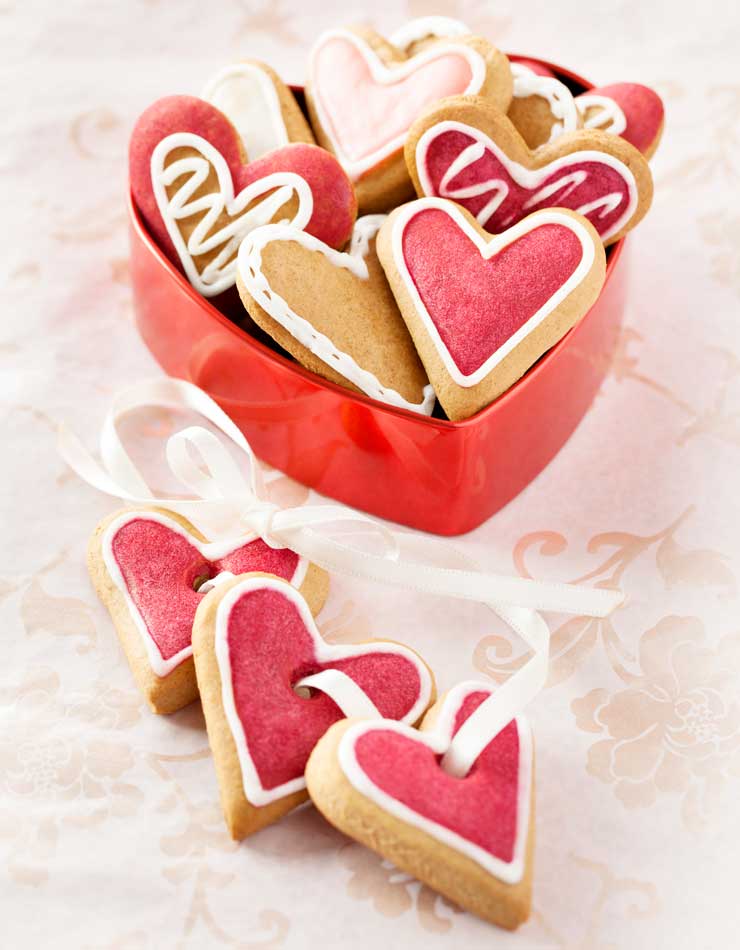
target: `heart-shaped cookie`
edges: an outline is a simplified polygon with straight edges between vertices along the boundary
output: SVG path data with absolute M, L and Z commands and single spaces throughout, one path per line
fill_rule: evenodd
M 618 135 L 636 147 L 649 160 L 655 152 L 661 139 L 664 123 L 664 107 L 661 99 L 655 91 L 648 87 L 637 83 L 618 83 L 592 89 L 576 98 L 576 104 L 583 117 L 583 126 L 588 129 L 595 129 Z
M 475 32 L 461 21 L 450 17 L 438 15 L 430 15 L 412 19 L 401 26 L 390 35 L 389 42 L 399 50 L 407 54 L 415 54 L 436 39 L 471 35 Z
M 327 599 L 328 575 L 287 548 L 272 548 L 255 535 L 234 541 L 209 543 L 187 520 L 173 512 L 157 509 L 126 510 L 107 517 L 97 527 L 88 546 L 88 568 L 97 593 L 110 613 L 137 683 L 155 713 L 172 713 L 198 697 L 192 653 L 192 628 L 196 610 L 210 581 L 220 575 L 234 575 L 250 571 L 266 571 L 284 578 L 301 590 L 316 613 Z
M 280 579 L 262 574 L 249 574 L 215 587 L 198 609 L 193 634 L 197 676 L 227 824 L 233 837 L 238 840 L 274 821 L 306 799 L 304 769 L 314 745 L 331 725 L 347 714 L 382 716 L 412 724 L 419 720 L 433 698 L 434 684 L 430 670 L 410 648 L 386 640 L 336 647 L 323 642 L 306 603 L 294 587 Z
M 605 277 L 605 252 L 595 230 L 584 217 L 562 209 L 539 210 L 495 238 L 488 234 L 465 209 L 448 200 L 424 197 L 397 209 L 383 225 L 378 240 L 378 253 L 401 312 L 439 400 L 451 420 L 467 418 L 505 391 L 585 314 L 598 295 Z
M 311 52 L 306 89 L 306 95 L 313 128 L 320 144 L 334 152 L 354 183 L 361 211 L 386 211 L 413 194 L 403 159 L 403 147 L 410 126 L 424 107 L 446 96 L 458 94 L 479 94 L 505 112 L 511 97 L 511 75 L 506 57 L 483 39 L 469 36 L 436 42 L 410 58 L 372 31 L 363 29 L 335 29 L 322 34 Z
M 525 921 L 530 911 L 534 841 L 533 825 L 534 795 L 532 738 L 526 720 L 519 716 L 489 741 L 466 775 L 459 777 L 444 770 L 442 756 L 463 724 L 469 721 L 492 692 L 491 687 L 475 682 L 458 684 L 429 711 L 418 731 L 395 722 L 345 720 L 333 726 L 314 748 L 306 770 L 308 788 L 313 802 L 333 825 L 468 910 L 500 926 L 512 929 Z
M 355 225 L 350 252 L 340 253 L 303 231 L 287 225 L 270 225 L 253 231 L 239 250 L 238 289 L 248 313 L 257 324 L 307 368 L 329 380 L 396 407 L 429 415 L 436 399 L 387 282 L 375 250 L 375 235 L 385 216 L 362 216 Z
M 498 233 L 522 219 L 530 212 L 550 207 L 567 208 L 587 217 L 606 244 L 616 241 L 641 220 L 651 204 L 653 186 L 649 166 L 639 151 L 620 137 L 589 129 L 562 134 L 553 142 L 531 151 L 510 120 L 476 97 L 454 97 L 431 108 L 413 124 L 406 145 L 406 160 L 418 194 L 447 197 L 466 207 L 489 232 Z
M 205 296 L 217 295 L 234 285 L 238 245 L 250 230 L 275 220 L 288 220 L 337 248 L 347 241 L 357 212 L 353 188 L 335 158 L 316 145 L 292 143 L 248 163 L 239 134 L 229 120 L 209 102 L 191 96 L 173 96 L 158 100 L 143 113 L 132 132 L 129 153 L 130 182 L 135 203 L 159 245 L 175 263 L 179 263 L 192 285 Z
M 224 67 L 207 82 L 201 97 L 218 108 L 233 124 L 240 136 L 246 155 L 253 161 L 270 151 L 294 142 L 315 143 L 313 134 L 291 90 L 271 67 L 259 60 L 244 60 Z
M 553 141 L 564 132 L 573 132 L 581 126 L 581 117 L 573 95 L 566 85 L 553 76 L 536 72 L 526 63 L 512 61 L 510 65 L 514 80 L 512 101 L 507 115 L 529 147 L 533 149 L 549 141 Z

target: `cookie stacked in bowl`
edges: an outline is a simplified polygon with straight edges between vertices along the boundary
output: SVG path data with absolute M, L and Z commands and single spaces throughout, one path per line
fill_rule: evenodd
M 304 102 L 268 65 L 250 59 L 224 68 L 207 83 L 202 97 L 173 96 L 157 101 L 144 112 L 131 133 L 130 176 L 134 201 L 154 240 L 198 291 L 219 305 L 237 290 L 244 308 L 239 322 L 318 376 L 396 408 L 457 421 L 467 419 L 501 396 L 584 316 L 599 295 L 605 276 L 606 249 L 639 223 L 651 205 L 652 179 L 646 159 L 656 150 L 664 113 L 658 95 L 638 84 L 622 83 L 579 94 L 539 62 L 509 59 L 486 40 L 447 18 L 424 18 L 406 25 L 388 40 L 365 28 L 336 28 L 319 37 L 308 57 Z

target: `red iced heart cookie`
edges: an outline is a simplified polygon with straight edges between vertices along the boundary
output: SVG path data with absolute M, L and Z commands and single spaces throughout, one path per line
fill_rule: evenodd
M 242 238 L 255 227 L 279 219 L 288 219 L 333 247 L 341 247 L 349 237 L 357 211 L 353 187 L 335 159 L 324 150 L 310 144 L 296 143 L 274 150 L 248 164 L 239 135 L 229 120 L 209 102 L 190 96 L 172 96 L 158 100 L 141 115 L 131 135 L 129 154 L 129 176 L 135 203 L 156 240 L 174 262 L 179 263 L 193 286 L 207 297 L 226 291 L 235 281 L 235 256 Z
M 533 835 L 530 830 L 533 792 L 533 764 L 531 735 L 526 721 L 517 717 L 486 745 L 466 775 L 457 778 L 443 769 L 442 756 L 461 727 L 491 694 L 491 688 L 479 683 L 462 683 L 440 700 L 426 716 L 419 732 L 394 722 L 348 721 L 332 727 L 312 752 L 306 773 L 310 797 L 326 817 L 342 831 L 383 855 L 401 868 L 469 910 L 504 927 L 515 928 L 528 917 L 531 898 Z
M 384 224 L 377 243 L 378 254 L 431 383 L 447 415 L 455 421 L 473 414 L 509 387 L 588 310 L 600 291 L 605 276 L 605 255 L 599 238 L 585 218 L 563 209 L 536 212 L 494 239 L 468 213 L 453 202 L 426 197 L 397 209 Z
M 218 586 L 199 607 L 193 634 L 196 671 L 227 824 L 233 837 L 239 839 L 276 820 L 306 798 L 304 767 L 316 742 L 332 724 L 347 714 L 381 716 L 414 724 L 432 701 L 433 681 L 429 669 L 411 649 L 386 640 L 347 646 L 333 646 L 323 642 L 305 602 L 298 592 L 283 580 L 262 574 L 252 574 Z M 302 686 L 312 687 L 308 696 L 296 692 Z
M 618 83 L 592 89 L 576 98 L 576 104 L 583 117 L 584 128 L 595 129 L 618 135 L 633 145 L 649 159 L 658 148 L 664 125 L 664 107 L 661 99 L 655 91 L 648 87 L 637 83 Z
M 645 215 L 652 199 L 652 178 L 646 160 L 633 146 L 616 136 L 585 129 L 560 135 L 555 141 L 531 151 L 510 120 L 493 109 L 482 99 L 454 97 L 430 109 L 412 127 L 406 144 L 406 159 L 418 194 L 447 197 L 466 207 L 487 230 L 497 234 L 533 211 L 551 207 L 566 208 L 587 216 L 606 244 L 616 241 Z
M 507 58 L 480 38 L 468 36 L 437 42 L 409 58 L 370 30 L 336 29 L 323 34 L 312 49 L 306 91 L 313 126 L 319 143 L 334 152 L 358 189 L 358 198 L 361 211 L 387 210 L 413 192 L 403 162 L 403 145 L 411 124 L 423 108 L 443 97 L 458 94 L 479 94 L 490 98 L 498 108 L 507 109 L 511 95 L 511 79 Z
M 198 589 L 223 572 L 234 575 L 254 570 L 268 571 L 286 579 L 306 594 L 316 612 L 324 603 L 327 587 L 327 574 L 286 548 L 273 549 L 258 537 L 209 544 L 186 520 L 171 512 L 148 510 L 127 510 L 105 519 L 97 528 L 88 547 L 88 566 L 97 592 L 109 610 L 138 683 L 155 712 L 170 713 L 194 700 L 198 694 L 192 655 L 192 628 L 196 610 L 205 595 Z

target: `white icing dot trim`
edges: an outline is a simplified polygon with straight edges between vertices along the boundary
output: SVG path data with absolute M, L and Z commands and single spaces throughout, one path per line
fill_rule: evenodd
M 327 31 L 321 35 L 312 49 L 309 60 L 309 70 L 310 84 L 319 121 L 330 140 L 335 154 L 351 180 L 356 181 L 386 158 L 403 147 L 408 129 L 369 154 L 358 158 L 347 155 L 340 145 L 330 116 L 323 101 L 321 90 L 316 81 L 316 59 L 322 45 L 337 39 L 342 39 L 351 43 L 365 61 L 375 82 L 384 85 L 392 85 L 402 80 L 427 63 L 452 53 L 459 55 L 466 59 L 471 69 L 471 80 L 461 94 L 474 94 L 480 91 L 486 78 L 486 62 L 476 50 L 463 44 L 440 43 L 410 58 L 405 62 L 388 68 L 371 47 L 358 35 L 346 29 L 336 29 Z M 335 81 L 341 83 L 341 77 L 335 77 Z
M 593 129 L 600 129 L 611 134 L 620 135 L 626 130 L 627 120 L 624 112 L 615 100 L 609 97 L 596 94 L 587 93 L 579 96 L 576 101 L 577 106 L 584 119 L 584 128 Z M 591 109 L 598 110 L 590 118 L 586 118 L 586 112 Z
M 475 230 L 454 203 L 443 198 L 430 197 L 419 199 L 404 206 L 394 223 L 391 238 L 394 263 L 418 314 L 448 373 L 458 386 L 469 388 L 479 383 L 579 285 L 588 274 L 594 261 L 595 251 L 590 233 L 580 221 L 558 210 L 545 210 L 536 212 L 502 233 L 487 240 Z M 582 247 L 582 257 L 574 272 L 535 314 L 534 314 L 472 373 L 466 375 L 458 367 L 444 342 L 421 297 L 403 256 L 403 234 L 408 224 L 416 215 L 430 209 L 443 210 L 476 246 L 482 258 L 489 260 L 523 235 L 549 224 L 563 225 L 576 235 Z
M 538 75 L 525 65 L 511 62 L 510 66 L 513 78 L 513 97 L 518 98 L 527 98 L 535 96 L 545 99 L 555 120 L 550 131 L 549 141 L 553 141 L 563 133 L 576 130 L 578 126 L 578 111 L 574 97 L 566 85 L 556 78 Z
M 165 677 L 193 653 L 191 643 L 166 661 L 162 656 L 141 614 L 132 598 L 112 548 L 115 537 L 122 528 L 134 521 L 142 520 L 160 524 L 185 538 L 207 560 L 212 561 L 220 559 L 258 538 L 256 534 L 247 534 L 238 539 L 207 543 L 201 543 L 178 522 L 159 513 L 133 510 L 122 514 L 108 525 L 101 540 L 102 555 L 106 569 L 111 579 L 124 598 L 128 610 L 140 635 L 150 665 L 156 676 Z M 306 576 L 309 561 L 299 556 L 294 574 L 289 583 L 299 589 Z M 224 575 L 230 572 L 222 572 L 209 582 L 213 584 Z
M 456 200 L 491 193 L 491 199 L 475 217 L 483 228 L 508 195 L 508 185 L 500 179 L 491 179 L 464 187 L 454 187 L 450 183 L 468 167 L 481 159 L 487 150 L 491 150 L 517 184 L 531 191 L 548 177 L 561 170 L 566 173 L 562 177 L 531 196 L 523 206 L 524 210 L 557 192 L 564 199 L 576 186 L 585 180 L 587 174 L 582 170 L 568 175 L 568 168 L 577 163 L 593 161 L 606 165 L 617 171 L 627 184 L 628 200 L 623 213 L 600 238 L 605 241 L 620 230 L 631 219 L 638 205 L 637 185 L 634 176 L 628 166 L 612 155 L 595 150 L 584 150 L 566 155 L 549 163 L 542 169 L 530 169 L 514 161 L 488 136 L 480 130 L 464 123 L 445 119 L 427 129 L 418 140 L 416 151 L 416 167 L 424 195 L 434 195 L 434 190 L 426 167 L 426 155 L 433 139 L 449 131 L 458 131 L 474 139 L 474 143 L 464 148 L 452 162 L 440 182 L 439 196 Z M 585 214 L 600 208 L 602 217 L 617 207 L 621 198 L 620 193 L 612 193 L 576 209 L 577 213 Z M 513 214 L 501 226 L 506 227 Z
M 391 44 L 401 50 L 405 50 L 414 43 L 427 38 L 438 38 L 453 37 L 472 34 L 473 32 L 466 24 L 459 20 L 444 16 L 426 16 L 413 19 L 409 21 L 388 37 Z
M 242 240 L 251 230 L 268 222 L 295 196 L 298 200 L 298 209 L 290 223 L 301 229 L 309 223 L 313 209 L 313 198 L 310 186 L 301 176 L 291 172 L 274 172 L 251 183 L 235 196 L 231 173 L 223 156 L 210 142 L 195 134 L 182 132 L 170 135 L 160 141 L 152 152 L 150 164 L 152 187 L 160 214 L 190 282 L 203 296 L 210 297 L 219 294 L 234 284 L 236 271 L 236 252 Z M 219 190 L 194 198 L 194 194 L 207 179 L 212 169 L 216 171 Z M 200 219 L 186 243 L 179 226 L 179 222 L 196 216 Z M 200 153 L 167 164 L 167 157 L 177 148 L 190 148 Z M 211 252 L 220 249 L 217 255 L 200 271 L 192 258 Z M 231 218 L 228 224 L 211 233 L 224 211 Z M 168 198 L 166 189 L 182 176 L 183 180 L 172 197 Z M 264 199 L 251 209 L 250 204 L 263 195 Z
M 364 259 L 369 249 L 369 243 L 385 219 L 386 215 L 369 215 L 358 219 L 355 225 L 349 254 L 337 251 L 311 235 L 292 226 L 283 224 L 267 225 L 252 232 L 240 247 L 238 257 L 239 273 L 249 293 L 261 307 L 303 346 L 370 397 L 393 406 L 428 415 L 432 412 L 435 400 L 434 390 L 430 385 L 424 386 L 422 403 L 411 403 L 393 389 L 383 386 L 374 374 L 363 368 L 348 354 L 338 349 L 331 339 L 313 327 L 309 321 L 295 312 L 284 298 L 273 291 L 262 270 L 262 252 L 271 242 L 290 241 L 299 244 L 308 250 L 321 252 L 334 266 L 348 270 L 360 279 L 368 279 L 368 269 Z
M 257 590 L 272 590 L 281 594 L 296 607 L 307 631 L 313 640 L 315 660 L 322 665 L 338 660 L 378 653 L 401 655 L 414 665 L 419 677 L 419 693 L 416 701 L 401 722 L 415 723 L 427 707 L 431 697 L 432 685 L 429 671 L 413 651 L 397 643 L 381 641 L 376 644 L 362 644 L 347 646 L 335 646 L 326 643 L 322 638 L 304 598 L 289 584 L 276 578 L 253 577 L 246 579 L 229 590 L 219 604 L 216 617 L 215 650 L 222 686 L 222 702 L 226 718 L 236 746 L 242 775 L 242 783 L 245 796 L 252 805 L 263 806 L 305 788 L 305 777 L 301 776 L 270 789 L 263 786 L 249 751 L 243 727 L 235 707 L 228 639 L 228 628 L 231 611 L 242 596 Z
M 527 836 L 529 825 L 532 781 L 532 738 L 528 722 L 523 716 L 517 716 L 515 720 L 519 739 L 519 763 L 517 797 L 517 823 L 512 861 L 506 862 L 448 828 L 421 815 L 377 786 L 359 764 L 356 754 L 356 744 L 361 736 L 372 731 L 391 731 L 427 746 L 437 755 L 443 755 L 450 745 L 455 719 L 466 698 L 476 692 L 494 692 L 489 685 L 469 681 L 457 685 L 447 694 L 433 730 L 419 731 L 391 720 L 361 722 L 350 727 L 342 737 L 337 751 L 339 765 L 351 785 L 361 794 L 395 817 L 470 858 L 490 874 L 506 884 L 516 884 L 522 879 L 525 869 Z
M 288 145 L 289 137 L 283 118 L 279 97 L 272 78 L 256 63 L 236 63 L 224 67 L 207 82 L 200 96 L 215 106 L 228 117 L 239 133 L 250 161 L 255 160 L 270 151 Z

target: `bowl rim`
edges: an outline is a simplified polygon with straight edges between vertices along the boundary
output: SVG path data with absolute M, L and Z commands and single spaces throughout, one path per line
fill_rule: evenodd
M 595 302 L 574 326 L 555 344 L 548 350 L 508 389 L 489 404 L 470 417 L 457 421 L 437 418 L 390 405 L 330 381 L 306 369 L 299 363 L 271 349 L 221 312 L 210 300 L 199 293 L 169 259 L 150 234 L 137 208 L 130 186 L 127 201 L 130 223 L 139 238 L 177 286 L 209 315 L 246 345 L 250 346 L 279 365 L 296 372 L 317 386 L 324 387 L 344 397 L 370 407 L 375 411 L 403 417 L 446 431 L 462 430 L 479 424 L 487 415 L 491 415 L 515 398 L 518 392 L 540 373 L 567 343 L 570 337 L 589 316 L 593 307 L 597 306 L 612 276 L 625 244 L 625 236 L 609 247 L 604 283 Z M 558 78 L 564 78 L 587 89 L 594 88 L 593 84 L 574 72 L 540 57 L 521 53 L 507 53 L 507 57 L 528 59 L 550 68 Z M 305 87 L 290 84 L 291 91 L 303 93 Z

